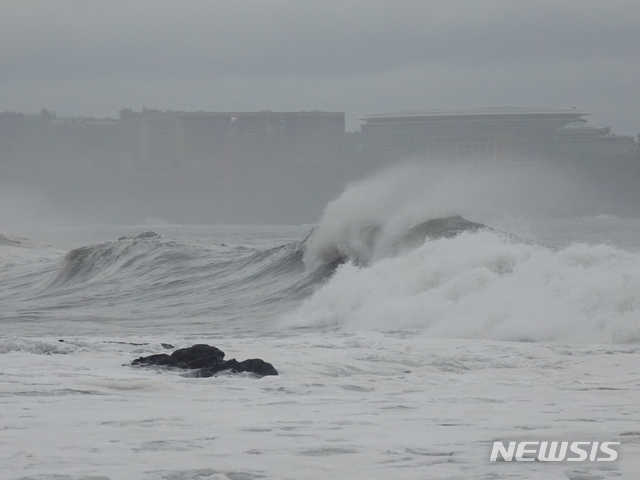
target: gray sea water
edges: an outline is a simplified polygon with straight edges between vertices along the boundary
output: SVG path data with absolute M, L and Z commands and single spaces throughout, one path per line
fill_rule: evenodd
M 400 201 L 390 188 L 381 189 L 354 187 L 328 206 L 318 225 L 276 226 L 171 225 L 155 220 L 132 226 L 44 227 L 1 232 L 0 247 L 0 478 L 9 480 L 242 479 L 396 478 L 401 479 L 570 479 L 639 478 L 640 468 L 640 221 L 603 215 L 573 218 L 466 215 L 470 221 L 486 223 L 490 229 L 452 216 L 451 207 Z M 226 351 L 227 358 L 261 358 L 275 365 L 280 375 L 258 379 L 246 374 L 193 378 L 181 372 L 131 367 L 135 357 L 168 351 L 162 344 L 182 347 L 205 342 Z M 616 462 L 488 462 L 493 441 L 621 441 Z

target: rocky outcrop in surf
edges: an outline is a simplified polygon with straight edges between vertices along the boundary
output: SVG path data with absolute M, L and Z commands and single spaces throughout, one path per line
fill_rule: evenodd
M 259 359 L 248 359 L 240 362 L 235 359 L 224 361 L 225 353 L 216 347 L 204 344 L 198 344 L 190 347 L 176 350 L 171 355 L 165 354 L 157 354 L 138 358 L 132 361 L 132 365 L 148 367 L 153 366 L 188 370 L 192 370 L 195 377 L 211 377 L 220 372 L 227 371 L 231 373 L 252 373 L 258 377 L 278 375 L 277 371 L 271 364 Z

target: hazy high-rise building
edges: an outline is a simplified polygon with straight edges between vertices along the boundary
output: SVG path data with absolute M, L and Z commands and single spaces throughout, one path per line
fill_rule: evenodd
M 287 161 L 312 162 L 335 157 L 343 146 L 345 129 L 345 114 L 341 112 L 273 112 L 269 111 L 255 112 L 170 112 L 146 111 L 140 116 L 141 126 L 140 144 L 142 161 L 149 165 L 167 166 L 172 165 L 200 168 L 213 167 L 236 162 L 250 163 Z

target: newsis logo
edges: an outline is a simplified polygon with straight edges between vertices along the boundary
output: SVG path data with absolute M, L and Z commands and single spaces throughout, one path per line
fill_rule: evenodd
M 616 460 L 619 453 L 611 447 L 618 445 L 622 442 L 593 442 L 581 441 L 569 442 L 565 441 L 561 442 L 533 441 L 509 442 L 508 446 L 496 441 L 493 446 L 490 458 L 490 462 L 501 461 L 508 461 L 529 462 L 537 460 L 543 462 L 558 462 L 562 461 L 575 462 L 591 461 L 608 462 Z

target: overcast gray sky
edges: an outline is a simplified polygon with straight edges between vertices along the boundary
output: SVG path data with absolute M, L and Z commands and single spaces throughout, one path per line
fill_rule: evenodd
M 451 0 L 447 1 L 305 0 L 236 1 L 196 0 L 0 0 L 0 109 L 38 113 L 42 107 L 56 111 L 59 116 L 76 115 L 115 116 L 121 107 L 185 110 L 320 110 L 346 111 L 349 131 L 356 129 L 358 116 L 369 113 L 416 109 L 503 106 L 577 107 L 591 113 L 590 122 L 597 126 L 613 126 L 615 133 L 636 134 L 640 131 L 640 0 Z

